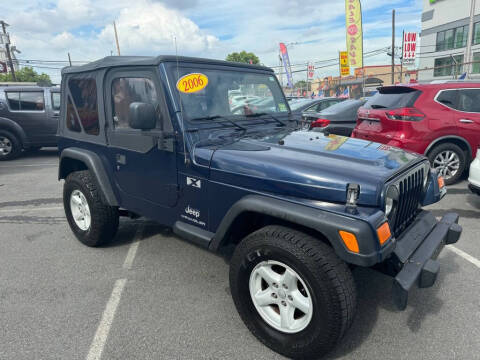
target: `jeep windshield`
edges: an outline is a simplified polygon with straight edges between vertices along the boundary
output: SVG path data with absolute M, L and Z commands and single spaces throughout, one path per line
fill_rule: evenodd
M 276 78 L 273 74 L 251 71 L 243 69 L 235 70 L 209 69 L 180 66 L 177 73 L 177 67 L 171 67 L 176 86 L 176 100 L 180 102 L 182 112 L 185 120 L 196 123 L 203 121 L 227 121 L 231 123 L 236 121 L 257 119 L 262 116 L 274 116 L 271 120 L 279 122 L 275 116 L 287 115 L 289 110 L 286 100 Z

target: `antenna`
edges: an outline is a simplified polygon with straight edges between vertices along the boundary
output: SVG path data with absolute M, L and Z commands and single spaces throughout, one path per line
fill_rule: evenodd
M 177 87 L 178 95 L 178 100 L 180 108 L 180 113 L 182 133 L 183 148 L 184 154 L 184 163 L 187 165 L 189 162 L 186 151 L 185 131 L 183 113 L 183 107 L 182 102 L 180 96 L 180 92 Z M 180 77 L 179 74 L 179 67 L 178 52 L 177 45 L 176 36 L 174 36 L 175 52 L 176 60 L 177 80 L 178 81 Z

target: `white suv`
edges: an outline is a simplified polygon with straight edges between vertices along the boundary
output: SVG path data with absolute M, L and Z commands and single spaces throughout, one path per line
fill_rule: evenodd
M 471 191 L 476 193 L 480 195 L 480 148 L 479 147 L 476 154 L 476 158 L 473 161 L 470 166 L 469 179 L 468 178 L 469 183 L 469 187 Z

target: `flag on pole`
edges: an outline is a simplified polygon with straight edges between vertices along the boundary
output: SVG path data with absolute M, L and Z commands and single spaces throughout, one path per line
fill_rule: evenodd
M 362 20 L 361 5 L 360 0 L 345 0 L 346 22 L 346 40 L 349 62 L 350 66 L 354 68 L 359 68 L 363 67 L 363 41 Z

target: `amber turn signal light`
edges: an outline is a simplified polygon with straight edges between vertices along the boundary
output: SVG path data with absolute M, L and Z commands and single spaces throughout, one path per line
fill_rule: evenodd
M 340 236 L 348 250 L 355 253 L 359 253 L 359 249 L 358 242 L 356 236 L 352 233 L 345 231 L 339 231 Z
M 438 184 L 440 189 L 444 187 L 445 185 L 443 176 L 439 176 L 438 179 Z
M 390 228 L 388 222 L 384 222 L 381 226 L 377 228 L 377 234 L 380 244 L 383 245 L 387 240 L 391 238 L 391 233 Z

